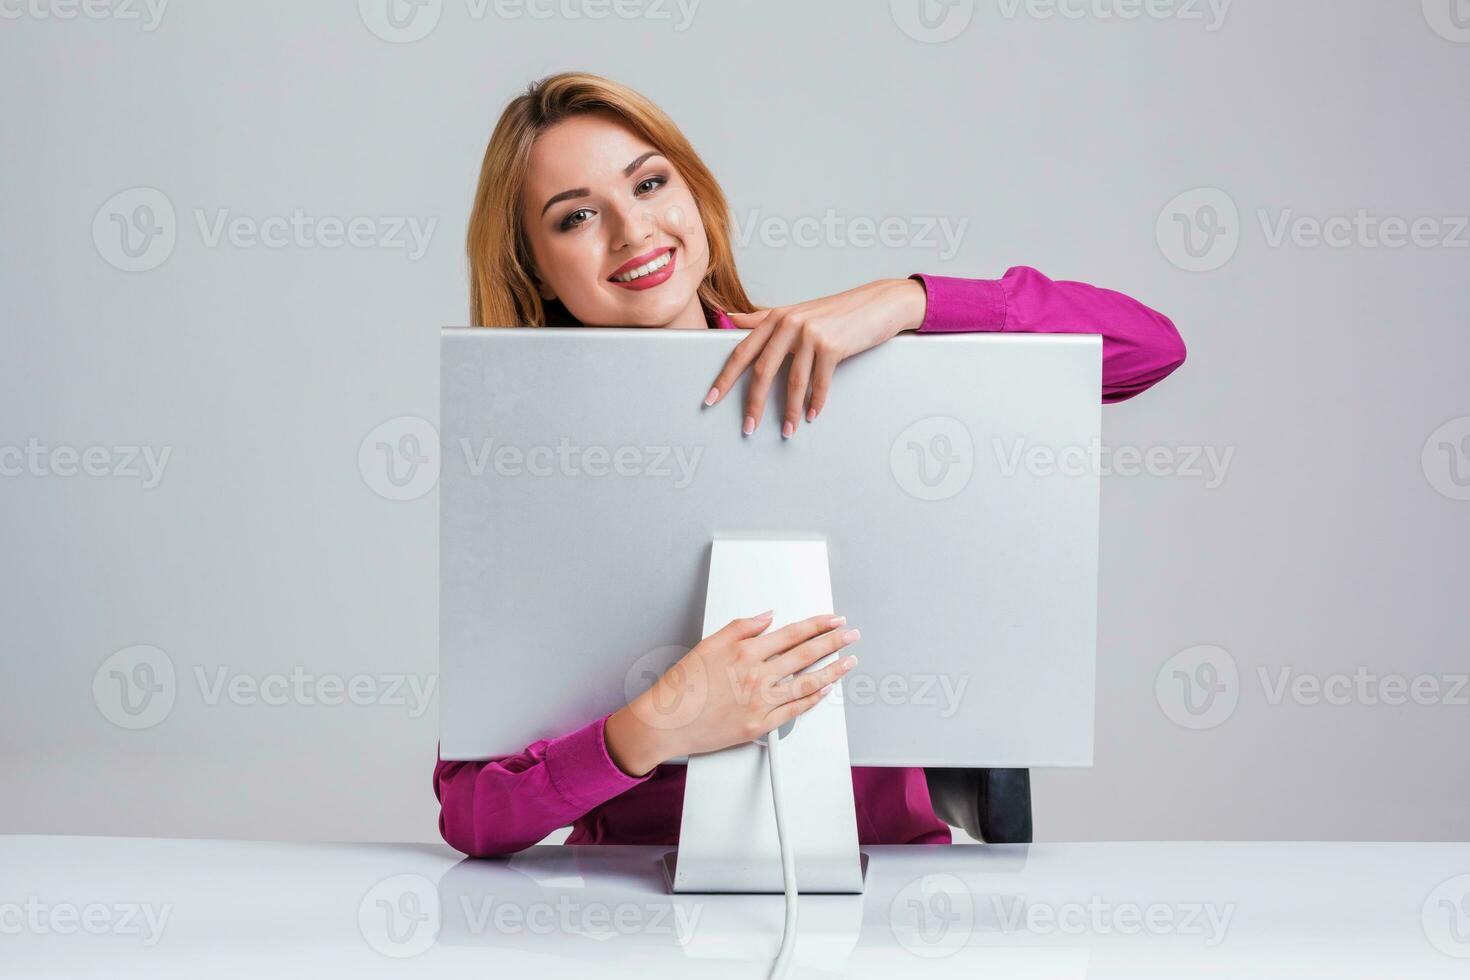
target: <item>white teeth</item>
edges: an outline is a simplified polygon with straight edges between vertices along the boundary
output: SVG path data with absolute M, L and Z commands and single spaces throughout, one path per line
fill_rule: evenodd
M 667 251 L 656 259 L 625 274 L 614 277 L 613 282 L 628 282 L 665 267 L 671 259 L 672 251 Z

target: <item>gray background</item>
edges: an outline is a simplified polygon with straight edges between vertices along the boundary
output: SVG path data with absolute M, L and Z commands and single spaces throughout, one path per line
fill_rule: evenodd
M 0 29 L 0 323 L 0 446 L 144 446 L 172 452 L 162 480 L 27 472 L 0 478 L 4 682 L 0 715 L 0 832 L 436 840 L 435 707 L 207 702 L 194 679 L 291 673 L 376 681 L 436 671 L 435 496 L 387 500 L 357 463 L 362 440 L 386 419 L 437 416 L 436 331 L 467 319 L 463 229 L 485 140 L 502 104 L 533 78 L 573 67 L 609 75 L 648 93 L 680 124 L 724 184 L 739 221 L 793 222 L 803 216 L 969 222 L 954 255 L 917 236 L 886 248 L 834 234 L 803 247 L 757 232 L 738 252 L 745 284 L 758 303 L 790 302 L 913 271 L 993 278 L 1015 263 L 1125 291 L 1174 318 L 1189 347 L 1189 363 L 1144 397 L 1103 411 L 1109 446 L 1233 449 L 1223 483 L 1182 473 L 1104 477 L 1096 768 L 1035 774 L 1038 839 L 1465 839 L 1470 833 L 1466 690 L 1432 704 L 1273 702 L 1257 673 L 1429 675 L 1448 693 L 1467 669 L 1470 509 L 1447 458 L 1425 467 L 1420 452 L 1440 424 L 1470 416 L 1467 248 L 1272 243 L 1259 214 L 1453 219 L 1468 214 L 1470 38 L 1448 19 L 1449 2 L 1239 1 L 1214 25 L 1208 7 L 1124 21 L 1090 0 L 1075 18 L 993 1 L 950 8 L 952 40 L 927 41 L 898 3 L 701 3 L 683 31 L 672 5 L 631 17 L 512 16 L 445 0 L 428 35 L 404 44 L 375 35 L 373 3 L 171 3 L 154 29 L 119 17 L 38 18 L 66 10 L 42 1 Z M 428 251 L 416 259 L 401 248 L 210 244 L 195 217 L 289 215 L 295 207 L 314 217 L 435 220 Z M 114 725 L 93 693 L 94 676 L 113 653 L 142 643 L 163 650 L 178 672 L 176 703 L 164 719 L 137 731 Z M 175 211 L 176 244 L 154 269 L 129 273 L 106 235 L 113 196 L 138 186 L 159 190 Z M 1154 685 L 1169 658 L 1207 643 L 1226 651 L 1227 711 L 1191 717 Z M 1170 237 L 1173 198 L 1202 187 L 1222 190 L 1239 212 L 1199 272 Z

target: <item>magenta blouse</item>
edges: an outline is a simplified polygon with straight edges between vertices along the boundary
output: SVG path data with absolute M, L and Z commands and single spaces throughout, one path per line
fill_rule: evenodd
M 573 829 L 566 843 L 676 844 L 678 840 L 685 780 L 684 765 L 662 764 L 640 778 L 626 774 L 611 760 L 604 740 L 605 715 L 566 735 L 534 742 L 518 753 L 485 761 L 437 761 L 432 779 L 441 808 L 440 834 L 449 845 L 470 856 L 500 855 L 523 849 L 569 823 Z M 1079 282 L 1053 281 L 1033 268 L 1012 267 L 997 281 L 916 274 L 927 292 L 926 314 L 918 333 L 985 331 L 1095 333 L 1103 336 L 1102 402 L 1124 401 L 1156 384 L 1184 363 L 1187 350 L 1169 318 L 1120 293 Z M 922 768 L 852 767 L 860 844 L 951 843 L 949 827 L 934 814 Z M 734 329 L 734 324 L 720 312 L 717 326 Z

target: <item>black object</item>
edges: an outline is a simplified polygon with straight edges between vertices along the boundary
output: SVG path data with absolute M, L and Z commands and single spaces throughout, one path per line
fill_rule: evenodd
M 934 813 L 951 826 L 960 828 L 976 840 L 988 843 L 1032 843 L 1033 829 L 1029 769 L 926 768 L 924 769 Z

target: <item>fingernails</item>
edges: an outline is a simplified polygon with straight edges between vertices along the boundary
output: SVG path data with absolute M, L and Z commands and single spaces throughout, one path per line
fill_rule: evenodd
M 747 415 L 744 420 L 742 432 L 746 435 L 749 435 L 753 433 L 755 425 L 755 421 L 753 416 Z
M 806 420 L 809 422 L 814 421 L 817 413 L 816 413 L 815 409 L 809 408 L 806 414 Z
M 819 693 L 819 696 L 824 696 L 829 693 L 832 689 L 834 685 L 830 683 L 822 688 Z
M 719 396 L 719 392 L 717 387 L 711 387 L 703 403 L 708 406 L 713 404 Z
M 783 422 L 782 433 L 782 438 L 790 438 L 794 432 L 794 425 L 789 419 Z
M 858 663 L 858 658 L 854 655 L 850 655 L 842 659 L 841 668 L 844 672 L 850 670 Z
M 834 628 L 843 625 L 847 620 L 845 616 L 834 616 L 826 621 L 825 625 L 829 628 Z
M 773 616 L 774 610 L 770 609 L 751 617 L 758 620 L 770 618 Z
M 852 629 L 845 632 L 842 636 L 842 641 L 845 643 L 850 643 L 860 639 L 860 631 L 857 629 Z

